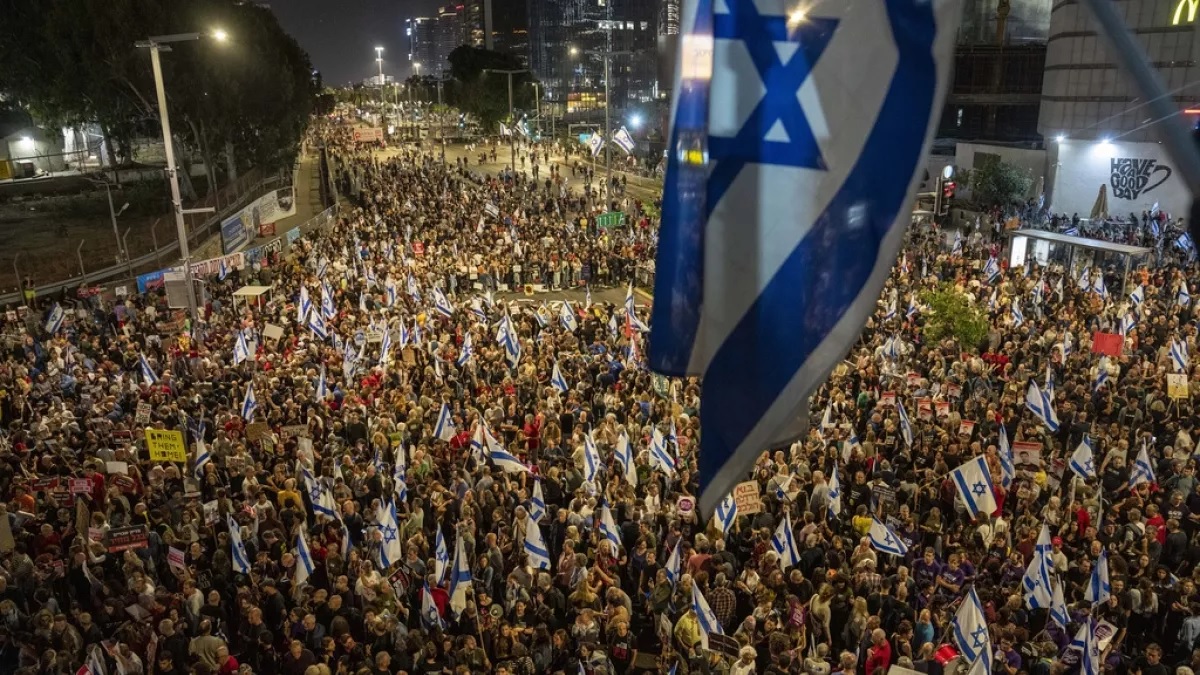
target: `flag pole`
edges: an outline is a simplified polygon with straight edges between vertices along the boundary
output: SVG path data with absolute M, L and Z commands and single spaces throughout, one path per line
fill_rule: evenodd
M 1152 119 L 1156 119 L 1165 147 L 1193 194 L 1200 188 L 1200 157 L 1186 127 L 1179 118 L 1180 111 L 1176 105 L 1172 94 L 1168 92 L 1161 78 L 1148 61 L 1144 52 L 1110 0 L 1084 0 L 1099 25 L 1101 33 L 1105 35 L 1114 53 L 1133 80 L 1135 85 L 1146 101 Z

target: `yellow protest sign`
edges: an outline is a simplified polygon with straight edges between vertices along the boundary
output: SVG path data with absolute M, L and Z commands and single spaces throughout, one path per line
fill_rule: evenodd
M 1174 399 L 1184 399 L 1189 397 L 1189 389 L 1188 382 L 1184 374 L 1167 374 L 1168 394 L 1169 398 Z
M 187 454 L 182 431 L 146 429 L 146 440 L 151 461 L 168 461 L 186 463 L 187 459 Z

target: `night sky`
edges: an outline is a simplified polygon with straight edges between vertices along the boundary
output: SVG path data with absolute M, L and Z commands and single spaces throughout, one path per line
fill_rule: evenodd
M 384 73 L 404 79 L 410 75 L 407 57 L 408 43 L 404 35 L 404 19 L 418 16 L 431 16 L 440 4 L 447 4 L 445 0 L 271 0 L 269 4 L 284 29 L 293 36 L 308 53 L 315 68 L 319 70 L 326 85 L 343 86 L 352 81 L 360 81 L 377 73 L 374 46 L 384 47 Z

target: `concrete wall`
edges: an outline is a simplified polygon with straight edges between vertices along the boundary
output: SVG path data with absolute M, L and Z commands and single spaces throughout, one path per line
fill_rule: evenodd
M 1168 213 L 1185 213 L 1190 206 L 1191 196 L 1162 145 L 1154 142 L 1105 142 L 1067 140 L 1056 145 L 1052 154 L 1055 168 L 1048 200 L 1053 213 L 1077 214 L 1088 218 L 1102 184 L 1106 186 L 1110 215 L 1126 217 L 1131 213 L 1140 214 L 1151 209 L 1156 202 Z

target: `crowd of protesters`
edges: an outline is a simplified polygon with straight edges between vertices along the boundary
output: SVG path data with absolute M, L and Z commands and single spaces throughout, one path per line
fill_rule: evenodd
M 1069 673 L 1079 668 L 1070 643 L 1082 622 L 1105 623 L 1104 668 L 1120 675 L 1190 674 L 1199 669 L 1200 487 L 1194 459 L 1196 368 L 1174 366 L 1171 345 L 1197 348 L 1187 252 L 1170 250 L 1153 269 L 1079 258 L 1075 267 L 991 264 L 999 251 L 986 232 L 964 240 L 926 225 L 914 229 L 861 338 L 814 398 L 808 437 L 761 455 L 735 519 L 701 519 L 696 512 L 700 382 L 657 377 L 644 368 L 646 306 L 590 302 L 591 290 L 630 287 L 636 266 L 654 258 L 653 228 L 633 201 L 620 204 L 512 169 L 493 176 L 412 148 L 385 162 L 351 145 L 345 130 L 321 126 L 311 144 L 327 148 L 344 204 L 335 223 L 298 241 L 286 255 L 206 280 L 209 298 L 195 324 L 169 307 L 163 292 L 103 300 L 63 317 L 52 307 L 5 315 L 0 363 L 0 575 L 0 674 L 275 675 L 746 673 L 878 675 L 896 666 L 934 675 L 955 664 L 950 622 L 969 588 L 983 601 L 997 675 Z M 1065 627 L 1027 606 L 1021 584 L 1044 524 L 1052 536 L 1053 575 L 1071 611 Z M 970 515 L 949 477 L 950 469 L 982 454 L 993 475 L 996 513 Z M 932 337 L 939 301 L 962 296 L 987 319 L 977 344 Z M 151 461 L 146 431 L 181 433 L 188 461 Z M 1094 606 L 1086 600 L 1093 564 L 1102 550 L 1108 554 L 1112 597 Z M 1056 431 L 1026 409 L 1029 381 L 1055 393 Z M 906 556 L 878 551 L 867 535 L 878 520 L 905 541 Z M 1085 481 L 1066 465 L 1084 439 L 1095 452 L 1098 476 Z M 771 536 L 789 520 L 800 556 L 783 564 Z M 1132 461 L 1144 445 L 1153 461 L 1154 479 L 1130 486 Z M 633 214 L 626 228 L 598 229 L 594 216 L 616 206 Z M 232 291 L 253 282 L 272 286 L 257 302 L 233 301 Z M 548 561 L 541 566 L 527 553 L 528 527 L 536 527 Z M 1108 333 L 1120 336 L 1119 354 L 1102 358 L 1091 349 Z M 1001 431 L 1018 455 L 1010 476 L 1000 464 Z M 705 630 L 695 596 L 703 597 L 721 630 Z

